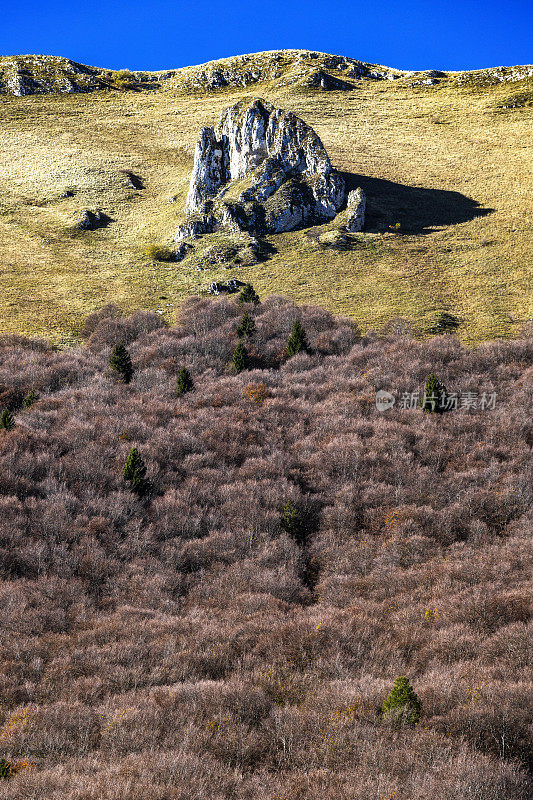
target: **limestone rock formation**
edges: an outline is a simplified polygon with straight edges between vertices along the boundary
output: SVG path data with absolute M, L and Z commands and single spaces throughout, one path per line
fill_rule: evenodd
M 366 202 L 366 196 L 362 188 L 358 187 L 357 189 L 350 192 L 348 196 L 347 203 L 348 220 L 346 226 L 346 230 L 349 232 L 357 232 L 361 231 L 364 225 Z
M 332 166 L 326 151 L 318 135 L 301 119 L 260 99 L 249 102 L 242 101 L 224 111 L 216 128 L 203 128 L 195 152 L 194 163 L 186 205 L 189 218 L 177 231 L 176 239 L 192 237 L 224 227 L 234 231 L 244 230 L 261 233 L 271 233 L 291 230 L 311 221 L 332 219 L 344 203 L 345 187 L 343 178 Z
M 105 87 L 108 82 L 104 77 L 104 71 L 96 68 L 91 68 L 66 59 L 49 56 L 29 56 L 0 57 L 0 93 L 20 97 L 39 94 L 66 93 L 70 94 L 91 91 Z
M 6 77 L 5 85 L 7 93 L 9 93 L 16 97 L 20 97 L 37 93 L 39 88 L 37 82 L 33 79 L 15 70 Z

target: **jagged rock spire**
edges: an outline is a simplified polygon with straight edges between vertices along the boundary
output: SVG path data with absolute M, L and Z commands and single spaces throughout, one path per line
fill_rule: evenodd
M 196 213 L 202 217 L 204 231 L 198 229 L 198 219 L 180 230 L 177 238 L 213 230 L 225 224 L 248 230 L 262 229 L 267 232 L 290 230 L 312 219 L 332 219 L 343 204 L 345 197 L 344 179 L 332 166 L 324 146 L 315 131 L 296 115 L 278 108 L 260 98 L 249 102 L 243 101 L 223 111 L 217 128 L 203 128 L 196 149 L 186 209 L 191 214 Z M 230 208 L 223 199 L 228 183 L 250 177 L 254 180 L 238 195 L 238 202 Z

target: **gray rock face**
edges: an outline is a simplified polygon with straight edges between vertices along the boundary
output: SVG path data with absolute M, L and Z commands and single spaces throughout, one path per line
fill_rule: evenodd
M 5 84 L 7 92 L 15 96 L 20 97 L 33 94 L 38 93 L 39 88 L 35 80 L 15 70 L 7 77 Z
M 194 164 L 186 204 L 188 211 L 200 211 L 205 200 L 214 196 L 222 184 L 226 183 L 229 178 L 229 154 L 222 141 L 217 138 L 217 134 L 213 128 L 204 127 L 201 131 L 199 140 L 195 148 Z
M 346 226 L 346 230 L 350 232 L 358 232 L 362 230 L 364 226 L 366 203 L 366 196 L 362 188 L 358 187 L 357 189 L 350 192 L 348 196 L 347 202 L 348 220 Z
M 312 220 L 328 220 L 335 216 L 345 200 L 345 186 L 343 178 L 332 166 L 326 151 L 317 134 L 301 119 L 259 98 L 249 103 L 242 102 L 225 110 L 216 128 L 203 128 L 195 152 L 194 163 L 186 206 L 189 218 L 176 234 L 177 239 L 198 235 L 226 227 L 235 231 L 281 232 L 293 229 Z M 233 182 L 245 181 L 236 201 L 227 199 L 226 193 L 234 187 Z

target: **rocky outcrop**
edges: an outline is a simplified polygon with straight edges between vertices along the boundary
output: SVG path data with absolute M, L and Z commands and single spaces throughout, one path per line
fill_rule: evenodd
M 75 224 L 75 228 L 82 231 L 89 230 L 93 230 L 104 225 L 107 218 L 100 210 L 92 211 L 84 208 L 78 215 Z
M 321 68 L 310 74 L 304 84 L 310 88 L 316 88 L 328 91 L 349 91 L 354 89 L 353 84 L 331 75 Z
M 347 201 L 347 207 L 348 219 L 346 225 L 346 230 L 349 232 L 358 232 L 362 230 L 364 226 L 366 203 L 366 196 L 362 188 L 358 187 L 357 189 L 350 192 Z
M 328 220 L 334 217 L 343 204 L 345 197 L 344 179 L 332 166 L 326 151 L 318 135 L 301 119 L 258 98 L 250 102 L 241 102 L 225 110 L 216 128 L 203 128 L 195 152 L 194 163 L 186 205 L 189 218 L 177 231 L 176 239 L 200 235 L 224 227 L 234 231 L 244 230 L 262 233 L 288 231 L 314 220 Z
M 14 70 L 6 76 L 5 85 L 7 93 L 14 95 L 12 96 L 20 97 L 41 92 L 38 84 L 34 79 L 15 70 Z
M 0 56 L 0 94 L 14 95 L 19 97 L 37 94 L 55 94 L 62 93 L 71 94 L 84 93 L 111 88 L 137 88 L 139 84 L 152 83 L 161 83 L 175 76 L 176 70 L 161 72 L 127 72 L 130 82 L 129 87 L 122 81 L 118 87 L 117 80 L 123 73 L 88 66 L 60 57 L 41 55 Z
M 212 282 L 207 289 L 207 292 L 211 294 L 218 295 L 222 293 L 228 293 L 232 294 L 238 292 L 246 284 L 243 282 L 234 278 L 224 282 Z
M 104 71 L 78 64 L 69 60 L 50 56 L 16 56 L 0 58 L 0 93 L 11 95 L 19 97 L 38 94 L 67 93 L 81 93 L 103 88 L 109 84 Z
M 292 85 L 299 85 L 320 90 L 345 90 L 354 88 L 353 80 L 378 80 L 399 78 L 405 73 L 401 71 L 374 65 L 346 57 L 305 50 L 277 50 L 231 57 L 196 66 L 181 68 L 166 84 L 167 89 L 205 92 L 218 91 L 233 87 L 244 87 L 255 84 L 268 83 L 270 87 L 282 87 Z

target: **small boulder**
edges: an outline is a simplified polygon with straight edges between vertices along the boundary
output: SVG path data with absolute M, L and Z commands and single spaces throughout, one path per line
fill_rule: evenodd
M 366 203 L 366 196 L 362 188 L 358 187 L 357 189 L 350 192 L 348 196 L 347 204 L 348 220 L 346 226 L 346 230 L 349 232 L 360 232 L 364 227 Z
M 85 209 L 79 213 L 75 226 L 79 230 L 94 230 L 102 225 L 104 218 L 102 213 L 100 210 L 92 211 Z
M 195 248 L 192 244 L 186 242 L 182 242 L 174 251 L 174 261 L 178 262 L 182 261 L 189 252 Z

